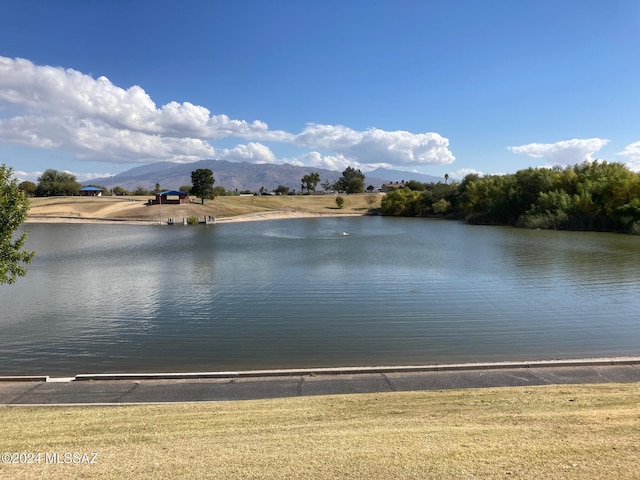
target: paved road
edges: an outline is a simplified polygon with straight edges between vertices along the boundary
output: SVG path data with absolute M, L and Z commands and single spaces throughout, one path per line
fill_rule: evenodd
M 530 386 L 555 384 L 620 383 L 640 382 L 640 359 L 620 361 L 578 362 L 573 363 L 561 362 L 556 366 L 548 362 L 507 366 L 501 365 L 431 367 L 425 370 L 388 368 L 378 369 L 346 369 L 316 373 L 300 371 L 209 374 L 212 378 L 200 378 L 192 373 L 192 378 L 159 378 L 164 375 L 140 376 L 78 376 L 71 380 L 50 379 L 46 381 L 0 379 L 0 405 L 105 404 L 180 402 L 239 400 L 319 395 L 388 392 L 512 386 Z

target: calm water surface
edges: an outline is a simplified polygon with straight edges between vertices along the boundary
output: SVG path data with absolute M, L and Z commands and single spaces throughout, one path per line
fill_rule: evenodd
M 0 286 L 0 374 L 62 374 L 161 371 L 187 371 L 320 366 L 412 364 L 640 355 L 640 237 L 610 234 L 542 231 L 473 226 L 449 221 L 366 217 L 306 219 L 201 226 L 29 225 L 28 248 L 38 251 L 26 277 L 11 286 Z

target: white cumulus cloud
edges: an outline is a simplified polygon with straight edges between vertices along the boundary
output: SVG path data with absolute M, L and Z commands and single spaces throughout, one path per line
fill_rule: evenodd
M 449 177 L 450 179 L 454 179 L 461 180 L 465 177 L 470 174 L 476 174 L 482 176 L 483 174 L 482 172 L 472 168 L 462 168 L 449 172 L 448 171 Z
M 8 119 L 0 119 L 0 139 L 18 144 L 43 148 L 54 148 L 75 153 L 76 158 L 84 160 L 127 163 L 150 162 L 169 159 L 173 161 L 194 161 L 214 155 L 215 150 L 206 141 L 188 137 L 181 138 L 152 135 L 133 130 L 119 129 L 104 123 L 72 117 L 63 118 L 28 116 L 22 116 Z
M 592 160 L 595 153 L 609 143 L 609 139 L 591 138 L 589 139 L 576 139 L 568 140 L 547 144 L 534 143 L 520 146 L 514 146 L 506 147 L 512 152 L 518 154 L 524 154 L 536 158 L 542 159 L 550 164 L 565 165 L 580 163 L 586 160 Z
M 356 168 L 361 168 L 360 164 L 349 159 L 342 155 L 324 155 L 316 151 L 312 151 L 298 157 L 298 159 L 302 164 L 335 171 L 344 171 L 349 166 Z
M 42 148 L 58 148 L 74 152 L 79 159 L 128 162 L 145 162 L 157 160 L 172 160 L 176 161 L 195 160 L 212 155 L 214 151 L 207 141 L 232 136 L 281 140 L 292 136 L 284 132 L 270 131 L 267 125 L 260 121 L 249 122 L 231 119 L 225 115 L 211 115 L 207 108 L 189 103 L 171 102 L 159 108 L 139 85 L 124 89 L 113 84 L 105 77 L 94 78 L 74 70 L 48 66 L 37 66 L 28 60 L 0 57 L 0 105 L 9 105 L 16 116 L 0 119 L 0 141 Z
M 247 144 L 241 144 L 231 149 L 227 149 L 217 150 L 216 157 L 221 160 L 235 161 L 239 162 L 242 161 L 252 163 L 277 163 L 276 155 L 266 146 L 260 143 L 250 142 Z
M 357 131 L 342 125 L 331 125 L 309 124 L 301 133 L 296 136 L 296 143 L 316 149 L 324 149 L 329 150 L 361 164 L 389 164 L 405 166 L 416 165 L 436 165 L 449 164 L 455 162 L 455 157 L 449 149 L 449 140 L 436 133 L 430 132 L 417 134 L 405 131 L 388 131 L 372 128 L 362 131 Z
M 14 170 L 13 174 L 12 176 L 20 182 L 25 181 L 30 181 L 37 184 L 37 179 L 41 176 L 43 172 L 37 171 L 29 172 L 18 170 Z
M 387 131 L 375 128 L 359 131 L 340 125 L 309 124 L 298 134 L 272 129 L 264 122 L 233 119 L 223 114 L 214 114 L 206 107 L 188 102 L 170 102 L 159 107 L 141 86 L 119 87 L 103 76 L 96 78 L 73 69 L 37 65 L 27 59 L 0 57 L 0 142 L 22 145 L 35 148 L 62 150 L 81 160 L 120 163 L 148 163 L 158 161 L 193 161 L 205 158 L 216 158 L 257 163 L 290 163 L 316 166 L 340 171 L 349 166 L 365 171 L 376 166 L 414 166 L 450 164 L 455 160 L 446 137 L 434 132 L 416 133 L 401 130 Z M 279 159 L 264 142 L 283 143 L 309 152 L 292 159 Z M 247 143 L 224 149 L 215 148 L 214 141 L 228 137 L 245 139 Z
M 622 151 L 617 153 L 617 155 L 621 156 L 629 158 L 626 163 L 627 167 L 634 171 L 640 171 L 640 141 L 627 145 Z
M 37 66 L 28 60 L 0 57 L 0 100 L 43 116 L 68 117 L 81 118 L 106 124 L 116 129 L 125 129 L 150 134 L 207 139 L 221 138 L 233 135 L 238 136 L 264 137 L 268 139 L 287 138 L 285 132 L 270 132 L 267 125 L 260 121 L 249 122 L 229 119 L 226 115 L 212 115 L 208 109 L 188 102 L 180 103 L 173 101 L 159 108 L 142 88 L 136 85 L 126 89 L 116 86 L 103 76 L 96 79 L 75 70 L 48 66 Z

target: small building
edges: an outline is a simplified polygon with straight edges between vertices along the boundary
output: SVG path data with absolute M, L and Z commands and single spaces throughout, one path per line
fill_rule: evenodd
M 91 186 L 87 186 L 80 189 L 80 196 L 102 196 L 102 189 L 98 187 Z
M 380 191 L 384 193 L 392 191 L 398 189 L 405 188 L 406 184 L 403 182 L 392 182 L 388 183 L 384 183 L 381 187 Z
M 185 192 L 179 191 L 166 191 L 157 193 L 155 198 L 149 202 L 154 205 L 163 204 L 163 205 L 170 204 L 186 204 L 190 203 L 189 195 Z

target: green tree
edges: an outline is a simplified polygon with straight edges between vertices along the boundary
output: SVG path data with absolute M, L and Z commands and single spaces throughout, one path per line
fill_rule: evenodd
M 384 215 L 404 216 L 414 216 L 419 215 L 421 193 L 405 187 L 405 188 L 393 190 L 385 195 L 381 202 L 381 210 Z
M 557 182 L 557 172 L 548 168 L 529 168 L 517 171 L 515 175 L 515 186 L 508 192 L 510 208 L 513 217 L 518 217 L 532 207 L 538 199 L 541 193 L 547 193 L 553 190 Z
M 213 188 L 213 192 L 214 198 L 219 196 L 223 196 L 230 195 L 230 193 L 222 186 L 218 186 Z
M 129 192 L 121 186 L 115 186 L 112 190 L 112 194 L 118 196 L 129 195 Z
M 414 180 L 409 180 L 409 181 L 405 183 L 405 186 L 410 189 L 416 191 L 424 191 L 428 188 L 428 184 Z
M 512 193 L 516 187 L 516 178 L 514 174 L 508 175 L 492 175 L 474 179 L 465 185 L 463 207 L 468 221 L 475 223 L 502 224 L 508 224 L 512 222 L 524 212 L 517 213 L 513 210 Z
M 433 214 L 434 213 L 438 215 L 443 215 L 447 214 L 451 206 L 450 202 L 449 202 L 443 198 L 442 198 L 435 203 L 434 202 L 432 206 L 433 210 Z
M 315 192 L 316 187 L 320 181 L 320 174 L 316 172 L 313 172 L 302 177 L 301 182 L 304 188 L 306 188 L 307 192 Z
M 364 179 L 359 177 L 355 177 L 350 179 L 347 185 L 346 192 L 349 194 L 362 193 L 365 191 L 364 184 Z
M 69 196 L 78 195 L 81 187 L 80 183 L 78 183 L 75 176 L 66 172 L 62 172 L 52 169 L 47 169 L 38 180 L 38 184 L 35 191 L 35 195 L 39 197 L 54 196 Z
M 359 191 L 364 192 L 364 184 L 365 176 L 359 169 L 355 169 L 352 167 L 347 167 L 343 172 L 341 177 L 338 180 L 335 185 L 337 190 L 342 191 L 349 193 L 359 193 L 357 192 L 348 190 L 358 189 L 361 185 L 363 189 Z M 352 182 L 353 179 L 360 179 L 360 182 Z
M 526 168 L 513 174 L 480 176 L 476 174 L 467 175 L 460 183 L 454 181 L 423 184 L 410 181 L 405 188 L 395 190 L 386 194 L 381 203 L 381 212 L 388 215 L 409 216 L 442 215 L 453 218 L 465 218 L 467 222 L 521 226 L 531 228 L 542 228 L 628 232 L 640 234 L 640 174 L 632 171 L 622 163 L 595 160 L 568 167 L 540 168 Z
M 181 187 L 180 185 L 179 191 L 185 192 L 186 193 L 190 195 L 191 194 L 192 186 L 190 185 L 182 185 Z
M 9 283 L 14 283 L 17 277 L 26 275 L 26 270 L 23 264 L 28 264 L 32 259 L 35 253 L 23 249 L 28 232 L 24 231 L 15 238 L 14 234 L 27 217 L 29 206 L 29 201 L 24 191 L 19 189 L 16 179 L 11 179 L 13 169 L 3 164 L 0 168 L 0 284 Z
M 212 171 L 209 169 L 198 169 L 191 172 L 192 186 L 193 184 L 191 194 L 200 198 L 203 205 L 205 199 L 213 199 L 215 198 L 213 186 L 215 182 Z
M 534 228 L 557 229 L 569 227 L 569 215 L 571 200 L 571 196 L 561 189 L 548 192 L 541 192 L 537 200 L 526 213 L 522 215 L 518 221 L 518 225 L 530 228 Z
M 340 196 L 336 196 L 335 201 L 338 208 L 341 209 L 344 207 L 344 202 L 345 202 L 344 198 Z
M 289 187 L 283 185 L 279 185 L 276 189 L 275 192 L 279 195 L 287 195 L 289 192 Z
M 30 181 L 22 181 L 18 186 L 19 189 L 24 192 L 27 197 L 31 197 L 34 196 L 37 187 L 36 184 Z

